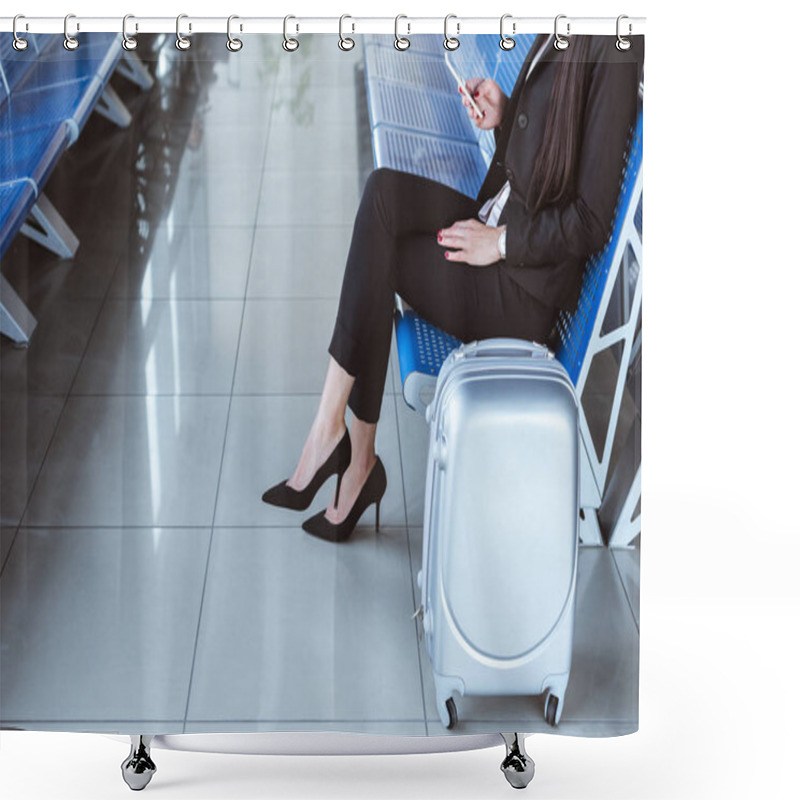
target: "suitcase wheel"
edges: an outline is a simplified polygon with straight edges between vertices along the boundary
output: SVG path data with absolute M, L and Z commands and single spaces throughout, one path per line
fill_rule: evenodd
M 458 720 L 457 710 L 454 699 L 451 697 L 447 699 L 445 704 L 448 715 L 448 722 L 446 726 L 447 729 L 452 729 L 457 724 Z
M 555 695 L 548 694 L 546 702 L 545 713 L 545 717 L 546 721 L 550 726 L 555 727 L 559 700 Z

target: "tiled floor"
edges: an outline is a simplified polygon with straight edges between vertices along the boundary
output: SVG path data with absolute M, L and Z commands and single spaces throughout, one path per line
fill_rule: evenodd
M 115 84 L 135 116 L 126 132 L 94 117 L 53 174 L 46 191 L 82 241 L 75 259 L 61 262 L 18 236 L 1 268 L 40 321 L 28 351 L 1 344 L 2 492 L 0 546 L 0 715 L 3 726 L 31 729 L 177 733 L 219 731 L 324 730 L 441 735 L 427 656 L 412 614 L 418 603 L 416 577 L 421 557 L 427 426 L 396 394 L 396 354 L 392 354 L 376 444 L 390 479 L 376 535 L 369 510 L 350 542 L 336 546 L 304 535 L 301 515 L 262 504 L 261 492 L 289 474 L 315 410 L 324 375 L 326 352 L 369 143 L 359 139 L 356 121 L 361 97 L 356 53 L 347 57 L 309 36 L 289 59 L 271 36 L 229 58 L 222 39 L 196 37 L 189 53 L 178 53 L 169 41 L 147 59 L 159 80 L 149 96 L 115 78 Z M 638 551 L 580 550 L 574 662 L 559 732 L 598 736 L 633 731 L 638 717 Z M 460 731 L 545 730 L 541 697 L 460 699 Z M 315 499 L 313 511 L 329 502 L 331 483 Z

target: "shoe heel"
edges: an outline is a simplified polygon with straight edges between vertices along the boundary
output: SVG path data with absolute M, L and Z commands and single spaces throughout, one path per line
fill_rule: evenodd
M 337 475 L 337 479 L 335 492 L 334 503 L 334 508 L 338 508 L 338 504 L 343 474 L 341 471 Z
M 376 502 L 375 526 L 375 532 L 379 531 L 380 523 L 380 500 Z

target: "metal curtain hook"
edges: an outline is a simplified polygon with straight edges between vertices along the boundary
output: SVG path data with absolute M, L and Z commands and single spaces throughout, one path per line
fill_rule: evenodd
M 127 14 L 123 17 L 122 30 L 122 47 L 127 51 L 131 51 L 135 50 L 138 44 L 136 39 L 127 35 L 127 20 L 136 18 L 131 14 Z M 138 32 L 138 22 L 134 27 Z
M 284 40 L 282 44 L 283 48 L 288 52 L 292 52 L 298 49 L 299 45 L 299 41 L 295 38 L 289 38 L 287 31 L 288 21 L 291 19 L 297 19 L 292 15 L 287 15 L 284 19 L 283 32 Z M 299 32 L 299 25 L 296 24 L 296 32 Z
M 511 36 L 506 36 L 504 32 L 504 24 L 506 19 L 512 18 L 512 14 L 503 14 L 500 20 L 500 40 L 499 44 L 500 48 L 506 51 L 512 50 L 515 46 L 516 42 Z M 516 23 L 512 21 L 512 34 L 516 34 Z
M 228 17 L 227 28 L 227 38 L 226 47 L 231 52 L 237 52 L 241 50 L 243 46 L 243 42 L 239 39 L 232 36 L 231 27 L 232 20 L 240 18 L 236 15 L 231 15 Z M 242 26 L 240 24 L 240 31 L 242 30 Z
M 629 39 L 622 36 L 621 33 L 621 21 L 624 19 L 630 19 L 625 15 L 620 15 L 617 19 L 617 23 L 616 27 L 617 37 L 616 48 L 620 51 L 626 51 L 630 49 L 631 43 Z M 628 21 L 628 36 L 632 35 L 632 24 Z
M 554 47 L 558 50 L 564 50 L 568 48 L 569 44 L 569 40 L 560 34 L 558 30 L 558 24 L 560 19 L 567 19 L 566 15 L 560 14 L 555 17 L 554 30 L 555 37 L 554 42 Z M 567 38 L 570 34 L 570 23 L 567 21 L 566 30 Z
M 400 37 L 399 32 L 399 23 L 400 19 L 407 19 L 406 15 L 402 14 L 395 17 L 395 38 L 394 47 L 399 51 L 407 50 L 410 46 L 410 40 L 404 37 Z M 407 33 L 410 34 L 410 23 L 407 23 Z
M 28 47 L 29 41 L 19 36 L 17 30 L 17 21 L 20 19 L 25 19 L 24 15 L 19 14 L 14 17 L 12 26 L 13 36 L 13 45 L 14 49 L 20 52 L 25 50 Z M 28 27 L 27 22 L 25 26 L 27 32 Z
M 176 24 L 176 40 L 175 44 L 177 49 L 184 51 L 188 49 L 191 43 L 189 39 L 181 35 L 180 26 L 181 19 L 189 17 L 186 13 L 177 15 Z M 189 32 L 191 32 L 191 22 L 189 25 Z
M 339 24 L 339 40 L 338 45 L 341 50 L 346 51 L 352 50 L 354 48 L 355 44 L 354 40 L 349 37 L 344 37 L 343 32 L 343 23 L 345 19 L 353 19 L 349 14 L 345 14 L 340 17 Z M 351 31 L 355 32 L 355 24 L 351 22 Z
M 68 14 L 65 16 L 64 27 L 64 40 L 63 44 L 64 48 L 70 51 L 74 51 L 79 45 L 77 38 L 70 36 L 68 32 L 68 23 L 70 18 L 75 18 L 76 14 Z M 79 24 L 76 24 L 76 30 L 79 30 Z
M 456 18 L 456 14 L 449 14 L 445 17 L 444 24 L 444 46 L 447 50 L 452 51 L 456 50 L 459 46 L 461 42 L 455 37 L 448 36 L 448 23 L 450 19 Z M 460 32 L 460 22 L 456 22 L 456 37 Z

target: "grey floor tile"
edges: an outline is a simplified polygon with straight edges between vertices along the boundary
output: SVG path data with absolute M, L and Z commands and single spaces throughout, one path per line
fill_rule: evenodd
M 0 383 L 4 394 L 22 394 L 67 395 L 79 366 L 102 302 L 100 299 L 79 299 L 57 298 L 57 302 L 50 303 L 44 308 L 35 311 L 38 323 L 27 349 L 18 349 L 8 340 L 3 337 L 0 341 Z
M 234 387 L 234 394 L 282 394 L 321 393 L 330 357 L 328 351 L 339 301 L 332 299 L 284 299 L 255 299 L 246 301 Z M 393 384 L 387 367 L 387 379 L 384 391 L 391 392 Z
M 179 172 L 169 213 L 165 216 L 176 225 L 193 226 L 249 226 L 255 223 L 262 183 L 262 173 L 254 167 L 223 170 L 210 169 L 202 155 L 196 153 L 191 157 L 187 157 Z
M 108 300 L 101 313 L 73 388 L 73 394 L 230 394 L 232 384 L 243 306 L 242 300 Z
M 250 300 L 246 301 L 234 388 L 235 394 L 302 393 L 321 393 L 330 356 L 327 351 L 336 315 L 337 302 L 330 299 L 278 299 L 274 300 Z
M 3 566 L 10 551 L 17 532 L 17 527 L 4 525 L 0 527 L 0 573 L 2 573 Z
M 571 720 L 599 720 L 636 721 L 638 717 L 639 637 L 631 611 L 612 560 L 611 552 L 605 548 L 584 547 L 580 549 L 575 630 L 572 671 L 562 719 Z
M 210 534 L 209 530 L 107 529 L 78 530 L 56 529 L 21 529 L 3 576 L 1 611 L 3 642 L 0 658 L 3 677 L 1 709 L 4 722 L 52 723 L 75 720 L 89 726 L 92 720 L 162 719 L 175 722 L 184 717 Z
M 640 623 L 639 611 L 640 603 L 640 546 L 629 548 L 613 548 L 611 552 L 621 577 L 624 590 L 628 598 L 637 628 L 638 630 Z
M 298 225 L 302 226 L 352 224 L 360 198 L 358 175 L 356 169 L 329 169 L 306 180 L 293 169 L 285 169 L 264 171 L 257 221 L 257 225 Z
M 176 227 L 161 225 L 154 237 L 151 249 L 144 256 L 132 251 L 121 259 L 109 291 L 109 298 L 137 297 L 160 299 L 237 299 L 244 298 L 253 239 L 253 229 L 249 227 L 224 227 L 220 226 Z
M 313 538 L 296 529 L 220 529 L 215 527 L 187 720 L 273 719 L 283 721 L 390 720 L 423 720 L 421 691 L 408 572 L 407 538 L 405 528 L 385 529 L 380 536 L 365 534 L 339 545 Z
M 638 634 L 613 564 L 610 551 L 604 548 L 581 547 L 579 553 L 576 616 L 571 674 L 562 717 L 558 731 L 577 735 L 606 736 L 632 732 L 638 726 Z M 530 732 L 554 732 L 544 721 L 543 696 L 511 697 L 468 697 L 456 699 L 460 721 L 457 730 L 464 732 L 483 732 L 491 722 L 502 722 Z M 424 642 L 420 642 L 420 649 L 429 733 L 433 735 L 446 732 L 438 718 L 432 673 Z M 415 603 L 419 603 L 416 575 L 421 568 L 423 535 L 421 528 L 408 528 L 415 588 Z
M 102 237 L 81 241 L 73 258 L 61 259 L 24 236 L 18 236 L 3 257 L 3 274 L 29 308 L 39 308 L 56 298 L 87 299 L 104 298 L 119 259 L 119 253 L 105 247 Z
M 409 526 L 421 526 L 423 523 L 426 475 L 429 443 L 429 427 L 423 416 L 407 406 L 401 394 L 395 396 L 398 420 L 405 500 Z M 394 374 L 399 385 L 399 379 L 396 369 Z
M 319 492 L 307 512 L 297 512 L 265 504 L 261 500 L 262 493 L 269 487 L 289 477 L 294 469 L 317 408 L 318 397 L 312 395 L 234 396 L 232 401 L 221 476 L 215 525 L 230 526 L 283 526 L 300 528 L 303 520 L 327 506 L 333 498 L 335 479 L 331 478 Z M 396 416 L 390 398 L 384 401 L 376 437 L 376 448 L 387 471 L 388 487 L 381 504 L 381 525 L 406 525 L 401 482 Z M 364 513 L 361 525 L 367 531 L 372 531 L 374 524 L 374 505 Z
M 34 526 L 196 526 L 211 525 L 229 402 L 229 397 L 87 397 L 69 398 L 32 495 L 23 524 Z
M 2 526 L 15 526 L 20 522 L 33 486 L 40 469 L 66 399 L 59 396 L 32 396 L 4 394 L 0 398 L 0 472 L 2 479 L 0 486 L 0 512 L 2 516 Z
M 253 253 L 247 290 L 247 298 L 328 298 L 338 300 L 353 228 L 349 225 L 326 226 L 256 227 L 253 245 Z

